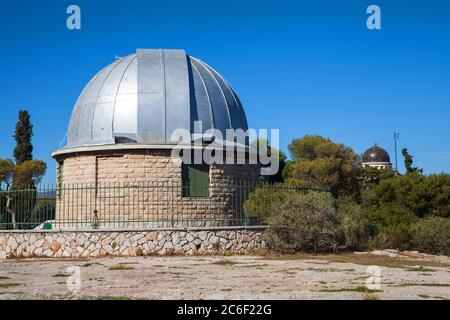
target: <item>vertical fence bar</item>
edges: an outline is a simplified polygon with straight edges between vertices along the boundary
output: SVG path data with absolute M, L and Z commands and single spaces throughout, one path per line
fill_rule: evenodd
M 87 183 L 49 185 L 43 184 L 25 187 L 17 186 L 8 191 L 0 190 L 1 213 L 0 220 L 0 228 L 9 229 L 14 227 L 11 214 L 5 214 L 6 196 L 10 197 L 11 207 L 16 211 L 15 218 L 15 228 L 20 229 L 47 228 L 47 223 L 53 223 L 55 228 L 92 227 L 94 222 L 99 224 L 99 227 L 120 228 L 195 226 L 251 225 L 263 223 L 263 217 L 258 213 L 249 214 L 245 208 L 245 204 L 249 199 L 252 193 L 260 188 L 265 188 L 269 191 L 298 192 L 305 193 L 307 189 L 296 187 L 262 185 L 255 180 L 249 181 L 234 179 L 224 183 L 212 182 L 207 186 L 200 186 L 208 189 L 208 196 L 199 190 L 189 197 L 185 191 L 186 185 L 181 181 L 170 179 L 164 182 L 138 181 L 132 185 L 123 182 Z M 98 222 L 93 213 L 98 210 Z

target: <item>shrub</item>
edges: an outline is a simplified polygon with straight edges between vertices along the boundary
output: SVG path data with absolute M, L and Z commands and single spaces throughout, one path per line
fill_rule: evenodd
M 287 190 L 276 186 L 272 187 L 268 185 L 265 185 L 260 188 L 256 189 L 253 193 L 250 194 L 249 199 L 245 203 L 245 210 L 247 215 L 251 218 L 257 218 L 262 219 L 263 223 L 267 223 L 267 218 L 271 215 L 272 211 L 272 207 L 275 203 L 279 203 L 283 201 L 286 196 Z
M 411 210 L 397 205 L 386 205 L 369 213 L 371 221 L 375 228 L 375 237 L 371 239 L 370 246 L 381 249 L 392 248 L 403 250 L 409 249 L 411 246 L 410 226 L 417 221 L 417 218 Z
M 445 174 L 425 176 L 417 173 L 402 175 L 380 181 L 379 184 L 373 186 L 363 194 L 363 201 L 365 206 L 378 208 L 384 206 L 390 206 L 392 205 L 401 206 L 410 210 L 418 217 L 423 217 L 427 215 L 446 217 L 450 217 L 450 175 Z
M 44 222 L 48 220 L 54 220 L 55 218 L 56 206 L 56 202 L 53 200 L 49 199 L 46 199 L 39 201 L 35 206 L 32 212 L 32 221 L 40 222 Z
M 372 231 L 372 225 L 368 213 L 358 204 L 353 201 L 349 198 L 344 198 L 339 200 L 338 207 L 338 220 L 345 239 L 345 245 L 350 248 L 357 249 L 364 249 L 367 247 L 368 241 Z
M 426 219 L 423 219 L 413 225 L 411 229 L 412 241 L 414 248 L 422 252 L 432 254 L 442 254 L 450 256 L 450 218 L 434 217 Z
M 369 240 L 369 247 L 379 249 L 391 249 L 406 250 L 411 249 L 411 243 L 410 226 L 403 224 L 402 224 L 388 226 Z
M 284 193 L 282 198 L 271 202 L 269 213 L 267 220 L 269 227 L 266 235 L 268 244 L 270 248 L 283 253 L 290 253 L 298 251 L 311 252 L 317 252 L 327 250 L 335 246 L 339 241 L 340 236 L 332 197 L 329 193 L 311 192 L 305 194 L 301 193 L 291 193 Z

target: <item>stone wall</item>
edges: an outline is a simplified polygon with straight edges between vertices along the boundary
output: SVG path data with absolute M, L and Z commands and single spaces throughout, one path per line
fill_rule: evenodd
M 221 221 L 226 226 L 226 221 L 242 217 L 242 205 L 250 190 L 239 185 L 243 180 L 248 184 L 257 184 L 260 173 L 258 165 L 223 165 L 215 164 L 210 167 L 210 184 L 208 197 L 192 198 L 182 196 L 182 160 L 170 158 L 171 150 L 128 150 L 126 151 L 89 152 L 78 154 L 70 154 L 58 157 L 58 191 L 56 220 L 64 221 L 67 226 L 73 221 L 91 221 L 94 210 L 98 211 L 99 220 L 109 221 L 116 218 L 121 220 L 153 222 L 145 227 L 194 226 L 214 226 L 214 221 Z M 167 225 L 168 221 L 181 221 L 184 223 Z M 211 224 L 205 224 L 204 220 L 210 220 Z M 117 225 L 109 225 L 106 227 L 117 227 Z M 132 190 L 126 186 L 133 186 Z
M 263 228 L 225 228 L 212 230 L 202 229 L 184 229 L 137 231 L 94 231 L 86 232 L 82 231 L 42 232 L 31 231 L 27 232 L 0 232 L 0 259 L 13 258 L 42 257 L 55 258 L 69 258 L 115 256 L 166 255 L 244 254 L 248 254 L 265 250 L 265 243 L 262 238 Z

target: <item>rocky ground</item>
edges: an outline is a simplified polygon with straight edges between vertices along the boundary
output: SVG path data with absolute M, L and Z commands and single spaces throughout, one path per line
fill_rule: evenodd
M 379 252 L 333 255 L 253 256 L 234 256 L 230 257 L 204 256 L 103 258 L 99 259 L 64 260 L 33 259 L 0 261 L 0 299 L 229 299 L 233 300 L 242 299 L 450 299 L 450 259 L 446 257 L 427 256 L 414 252 L 401 253 L 388 250 Z M 381 286 L 372 290 L 367 289 L 366 282 L 371 275 L 375 283 L 380 279 Z M 80 274 L 80 291 L 76 291 L 77 286 L 67 286 L 68 280 L 76 284 L 72 275 L 77 275 L 77 269 Z M 368 274 L 368 266 L 379 266 L 379 269 L 371 267 Z

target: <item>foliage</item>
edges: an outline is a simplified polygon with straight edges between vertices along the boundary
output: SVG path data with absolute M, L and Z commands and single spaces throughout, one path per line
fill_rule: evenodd
M 417 221 L 417 218 L 411 210 L 397 205 L 385 205 L 369 213 L 370 218 L 374 228 L 375 228 L 375 237 L 370 241 L 371 246 L 382 249 L 387 248 L 393 248 L 403 250 L 410 248 L 410 226 Z
M 272 213 L 272 207 L 277 204 L 281 203 L 286 197 L 286 189 L 283 189 L 283 185 L 277 185 L 271 186 L 266 184 L 261 187 L 256 189 L 254 192 L 249 195 L 249 199 L 245 202 L 244 206 L 246 214 L 251 218 L 256 218 L 261 219 L 265 224 Z
M 3 229 L 3 225 L 8 222 L 8 216 L 5 209 L 6 205 L 6 201 L 7 201 L 5 192 L 0 192 L 0 230 Z
M 14 156 L 18 165 L 33 159 L 32 154 L 33 150 L 32 141 L 33 131 L 33 127 L 30 121 L 30 116 L 28 112 L 22 109 L 19 113 L 19 118 L 18 122 L 16 126 L 14 137 L 16 141 L 16 146 L 14 150 Z
M 253 193 L 245 204 L 247 212 L 252 217 L 261 217 L 270 227 L 268 233 L 269 245 L 282 252 L 303 251 L 319 251 L 341 240 L 341 234 L 347 248 L 364 249 L 368 247 L 383 248 L 394 248 L 402 250 L 413 248 L 431 253 L 448 253 L 450 210 L 450 174 L 423 175 L 422 170 L 412 166 L 413 158 L 406 149 L 402 150 L 408 174 L 401 175 L 391 170 L 383 170 L 367 167 L 362 169 L 360 158 L 349 148 L 341 144 L 337 144 L 326 138 L 315 135 L 293 140 L 289 147 L 292 160 L 286 162 L 283 172 L 284 183 L 258 189 Z M 326 200 L 313 193 L 302 194 L 286 188 L 290 186 L 307 188 L 318 188 L 330 190 L 337 203 L 337 214 L 335 214 L 331 199 Z
M 19 120 L 17 124 L 14 137 L 16 141 L 16 146 L 14 150 L 14 155 L 16 163 L 9 159 L 0 159 L 0 224 L 6 226 L 10 225 L 15 229 L 31 226 L 27 225 L 34 216 L 39 216 L 45 205 L 37 202 L 36 184 L 40 182 L 46 171 L 47 167 L 44 161 L 33 160 L 32 154 L 33 148 L 31 141 L 33 134 L 33 127 L 30 122 L 30 117 L 27 111 L 19 111 Z M 49 203 L 45 207 L 49 209 Z
M 0 182 L 6 185 L 7 190 L 11 185 L 15 188 L 20 187 L 27 187 L 34 186 L 39 183 L 42 178 L 45 174 L 47 167 L 45 162 L 38 160 L 33 160 L 24 162 L 20 164 L 14 164 L 12 160 L 8 159 L 0 159 Z
M 6 229 L 33 229 L 43 222 L 50 220 L 54 220 L 56 209 L 56 200 L 49 198 L 43 198 L 39 196 L 35 189 L 25 189 L 25 190 L 6 192 L 0 192 L 0 228 L 2 227 Z M 15 214 L 16 227 L 14 227 L 11 215 L 6 210 L 6 198 L 8 194 L 11 200 L 10 208 Z
M 442 254 L 450 256 L 450 218 L 434 217 L 422 219 L 412 226 L 411 230 L 413 247 L 421 252 L 432 254 Z
M 286 165 L 286 161 L 287 157 L 283 152 L 275 148 L 271 147 L 266 139 L 259 139 L 252 142 L 252 147 L 258 150 L 259 154 L 262 152 L 265 156 L 266 154 L 269 158 L 273 156 L 278 163 L 278 170 L 276 174 L 268 176 L 263 176 L 262 181 L 269 184 L 280 183 L 284 181 L 283 175 L 283 171 Z M 269 167 L 269 165 L 264 165 L 264 167 Z M 261 161 L 258 162 L 261 163 Z
M 284 176 L 290 181 L 307 188 L 315 188 L 328 189 L 335 196 L 357 194 L 359 191 L 359 178 L 361 170 L 361 162 L 359 156 L 353 152 L 353 150 L 341 144 L 337 144 L 326 138 L 319 136 L 306 136 L 300 139 L 294 139 L 289 147 L 293 161 L 286 167 Z
M 403 207 L 411 211 L 418 217 L 423 217 L 427 215 L 435 215 L 445 217 L 450 217 L 450 175 L 445 174 L 425 176 L 417 173 L 412 173 L 402 176 L 396 176 L 390 179 L 383 180 L 362 194 L 363 202 L 366 207 L 373 210 L 385 206 L 398 206 Z
M 450 218 L 450 175 L 446 174 L 439 174 L 437 175 L 431 175 L 427 176 L 426 181 L 426 185 L 423 187 L 428 191 L 429 197 L 429 207 L 426 214 L 430 215 L 443 217 Z
M 287 182 L 288 181 L 293 179 L 289 179 L 292 177 L 293 168 L 296 163 L 296 161 L 290 160 L 288 160 L 285 165 L 283 169 L 282 175 L 283 179 L 283 181 Z
M 423 169 L 420 169 L 416 167 L 412 167 L 413 161 L 413 156 L 409 154 L 407 148 L 403 148 L 402 150 L 402 154 L 404 158 L 404 161 L 407 174 L 408 173 L 423 173 Z
M 34 221 L 42 221 L 42 222 L 55 219 L 56 207 L 56 201 L 53 199 L 39 199 L 36 204 L 32 210 L 31 215 L 31 220 Z
M 384 180 L 393 178 L 395 176 L 395 172 L 393 170 L 389 169 L 379 169 L 372 167 L 366 166 L 368 167 L 363 168 L 361 173 L 362 189 L 367 189 L 379 183 Z
M 338 205 L 338 220 L 345 239 L 345 245 L 350 248 L 357 249 L 364 249 L 366 248 L 373 229 L 368 212 L 359 204 L 355 202 L 349 197 L 339 199 Z
M 5 184 L 7 185 L 6 189 L 11 182 L 13 177 L 14 169 L 15 166 L 13 161 L 10 159 L 1 159 L 0 157 L 0 190 L 1 188 L 1 184 Z
M 269 227 L 266 235 L 269 247 L 280 252 L 286 253 L 299 251 L 310 252 L 319 252 L 324 250 L 328 250 L 336 246 L 340 239 L 335 210 L 333 204 L 333 200 L 330 194 L 321 192 L 296 193 L 292 192 L 287 192 L 282 199 L 271 203 L 271 213 L 267 219 Z
M 330 142 L 330 140 L 318 135 L 307 135 L 302 138 L 298 139 L 294 139 L 288 148 L 293 160 L 313 160 L 316 156 L 316 147 L 323 144 Z
M 33 186 L 40 182 L 40 181 L 45 174 L 47 167 L 45 162 L 38 160 L 30 160 L 32 161 L 27 161 L 20 164 L 16 165 L 14 172 L 13 182 L 14 186 Z

